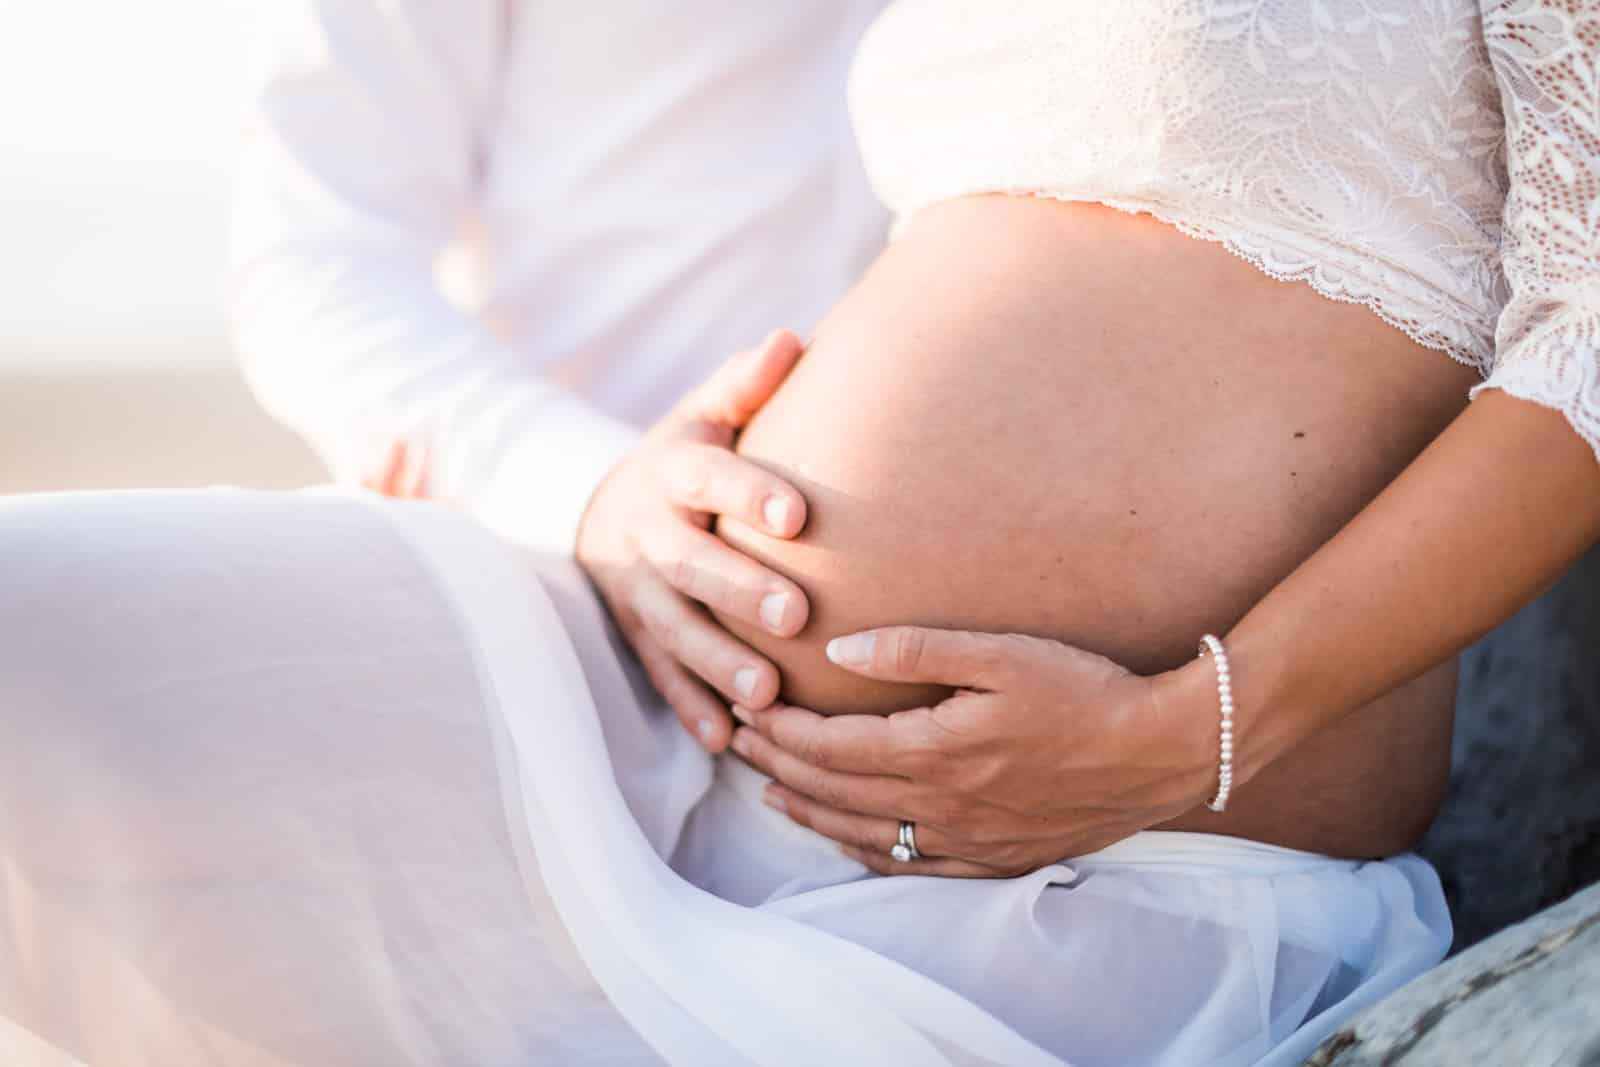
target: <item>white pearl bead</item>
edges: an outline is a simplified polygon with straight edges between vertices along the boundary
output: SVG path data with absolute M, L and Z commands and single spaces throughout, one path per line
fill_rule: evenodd
M 1223 811 L 1230 793 L 1233 780 L 1233 717 L 1235 708 L 1231 682 L 1231 668 L 1221 642 L 1214 634 L 1206 634 L 1200 639 L 1197 655 L 1203 658 L 1208 653 L 1213 659 L 1217 685 L 1220 720 L 1218 786 L 1215 796 L 1205 803 L 1212 811 Z

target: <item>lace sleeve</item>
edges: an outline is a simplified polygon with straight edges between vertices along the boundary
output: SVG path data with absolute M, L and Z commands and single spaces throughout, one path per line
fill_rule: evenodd
M 1505 206 L 1501 256 L 1511 296 L 1497 324 L 1494 369 L 1471 395 L 1492 387 L 1561 411 L 1600 458 L 1600 7 L 1592 0 L 1483 0 L 1483 31 L 1500 89 L 1505 120 L 1509 191 Z

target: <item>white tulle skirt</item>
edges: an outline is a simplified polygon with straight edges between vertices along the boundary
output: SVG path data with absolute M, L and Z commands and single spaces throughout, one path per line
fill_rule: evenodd
M 356 1065 L 829 1064 L 1237 1064 L 1298 1062 L 1337 1022 L 1440 960 L 1451 932 L 1435 873 L 1415 856 L 1362 864 L 1206 835 L 1147 832 L 1093 855 L 1004 882 L 877 877 L 760 803 L 761 777 L 738 761 L 700 752 L 637 674 L 572 563 L 527 556 L 446 509 L 330 492 L 208 491 L 52 495 L 0 499 L 0 1063 L 30 1065 Z

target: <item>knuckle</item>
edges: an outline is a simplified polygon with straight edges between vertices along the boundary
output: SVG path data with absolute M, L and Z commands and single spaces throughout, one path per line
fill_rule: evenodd
M 891 642 L 891 663 L 896 672 L 907 673 L 915 672 L 922 663 L 926 650 L 926 636 L 919 630 L 897 630 Z
M 800 740 L 796 748 L 796 756 L 812 768 L 831 769 L 830 753 L 824 742 L 817 735 L 810 735 Z
M 934 760 L 929 750 L 921 747 L 906 747 L 895 753 L 887 769 L 893 772 L 920 782 L 935 782 Z
M 684 691 L 682 680 L 677 674 L 658 665 L 653 668 L 647 664 L 646 669 L 647 675 L 657 691 L 680 718 L 693 713 Z
M 765 534 L 772 534 L 765 509 L 771 493 L 765 478 L 748 471 L 740 470 L 728 490 L 729 503 L 728 514 L 737 518 L 739 522 L 753 530 Z
M 1008 633 L 1001 636 L 1001 640 L 994 644 L 994 661 L 991 669 L 997 672 L 1011 672 L 1017 665 L 1037 662 L 1048 650 L 1050 642 L 1028 634 Z
M 710 484 L 710 471 L 704 457 L 691 449 L 680 446 L 671 449 L 663 459 L 663 474 L 668 491 L 677 501 L 686 506 L 697 507 L 705 500 Z
M 661 690 L 663 697 L 679 717 L 688 720 L 697 719 L 698 693 L 691 682 L 679 675 L 673 675 L 668 678 L 664 684 L 658 686 Z
M 1010 632 L 997 635 L 995 640 L 991 642 L 993 651 L 997 656 L 1004 655 L 1009 655 L 1013 657 L 1025 657 L 1035 652 L 1038 644 L 1038 639 L 1028 634 Z
M 951 762 L 947 782 L 962 794 L 982 795 L 990 778 L 989 765 L 988 761 L 979 759 L 969 759 Z
M 641 592 L 633 598 L 633 612 L 640 628 L 665 651 L 671 651 L 675 645 L 675 631 L 666 615 L 665 607 L 655 595 Z
M 763 769 L 768 769 L 770 762 L 770 748 L 759 732 L 747 726 L 742 726 L 736 733 L 741 740 L 741 754 L 746 761 Z M 784 781 L 782 773 L 772 773 L 773 778 Z
M 784 811 L 791 820 L 803 826 L 810 828 L 815 828 L 812 810 L 807 802 L 803 799 L 792 795 L 784 797 Z
M 846 805 L 846 792 L 840 780 L 832 775 L 813 771 L 807 775 L 807 788 L 813 797 L 831 807 L 843 809 Z
M 976 666 L 987 675 L 992 675 L 1002 671 L 1015 655 L 1015 651 L 1011 643 L 1019 635 L 1004 635 L 999 640 L 979 642 L 973 650 L 972 655 Z
M 930 742 L 918 748 L 913 755 L 919 769 L 916 777 L 949 790 L 956 787 L 960 769 L 960 762 L 943 749 Z
M 967 805 L 958 798 L 947 795 L 940 795 L 929 804 L 930 821 L 942 827 L 961 827 L 966 820 L 968 813 Z
M 663 578 L 674 588 L 686 592 L 695 585 L 698 574 L 698 564 L 687 551 L 679 551 L 659 564 Z

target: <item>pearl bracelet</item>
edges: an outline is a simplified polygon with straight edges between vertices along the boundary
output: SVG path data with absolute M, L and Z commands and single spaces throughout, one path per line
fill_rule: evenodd
M 1219 784 L 1216 796 L 1205 803 L 1212 811 L 1220 813 L 1224 811 L 1231 791 L 1233 770 L 1233 703 L 1229 662 L 1221 640 L 1208 632 L 1200 640 L 1198 658 L 1203 657 L 1209 652 L 1214 661 L 1217 677 L 1221 722 L 1219 769 Z

